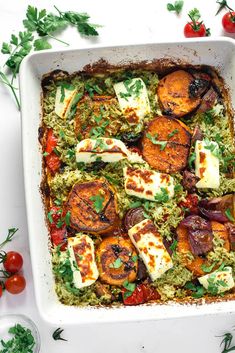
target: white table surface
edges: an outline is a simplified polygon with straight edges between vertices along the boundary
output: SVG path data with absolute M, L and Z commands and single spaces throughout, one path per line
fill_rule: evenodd
M 24 272 L 27 282 L 27 288 L 22 294 L 15 296 L 5 293 L 0 300 L 0 315 L 6 313 L 24 313 L 33 319 L 38 326 L 42 340 L 41 353 L 62 353 L 104 353 L 108 352 L 117 353 L 132 353 L 136 352 L 155 353 L 170 353 L 174 352 L 187 353 L 219 353 L 221 338 L 216 337 L 227 331 L 231 331 L 235 323 L 235 314 L 216 315 L 183 319 L 146 322 L 145 323 L 97 325 L 65 327 L 64 335 L 69 342 L 54 341 L 51 335 L 56 327 L 48 326 L 39 316 L 35 302 L 28 241 L 25 207 L 22 165 L 20 113 L 16 109 L 12 96 L 8 92 L 5 87 L 0 86 L 0 149 L 1 153 L 0 176 L 0 199 L 1 203 L 0 222 L 0 241 L 4 239 L 8 228 L 18 227 L 19 231 L 13 242 L 5 249 L 12 249 L 20 251 L 24 257 Z M 109 45 L 156 41 L 179 40 L 183 38 L 183 27 L 187 20 L 187 12 L 195 6 L 200 10 L 207 27 L 211 27 L 212 37 L 223 35 L 221 23 L 221 15 L 214 17 L 217 7 L 215 0 L 185 0 L 184 9 L 179 17 L 166 11 L 166 0 L 120 0 L 114 1 L 96 0 L 77 1 L 73 0 L 56 0 L 52 2 L 44 0 L 30 0 L 31 5 L 52 10 L 53 4 L 63 10 L 72 10 L 89 13 L 93 23 L 103 24 L 103 28 L 99 29 L 100 37 L 92 41 L 80 37 L 74 29 L 68 30 L 61 36 L 70 43 L 81 48 L 94 45 Z M 8 41 L 11 34 L 22 30 L 22 20 L 29 2 L 25 0 L 0 0 L 0 46 L 2 41 Z M 1 65 L 5 58 L 1 53 L 0 61 Z M 57 43 L 53 41 L 53 47 L 58 47 Z

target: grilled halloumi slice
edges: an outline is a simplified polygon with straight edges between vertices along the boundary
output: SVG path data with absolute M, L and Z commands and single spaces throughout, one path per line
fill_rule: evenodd
M 174 195 L 174 180 L 170 175 L 149 170 L 145 169 L 141 169 L 128 167 L 123 168 L 124 176 L 124 182 L 125 190 L 128 195 L 134 196 L 139 198 L 143 198 L 152 201 L 156 201 L 158 200 L 157 196 L 163 195 L 167 198 L 172 198 Z
M 197 140 L 195 147 L 196 158 L 195 163 L 195 172 L 196 176 L 200 178 L 196 185 L 197 188 L 219 188 L 220 184 L 219 167 L 219 159 L 217 155 L 219 148 L 217 143 L 212 141 L 201 141 Z
M 205 288 L 211 293 L 217 294 L 222 293 L 229 290 L 233 288 L 235 284 L 234 281 L 232 272 L 232 268 L 228 266 L 226 266 L 221 270 L 217 270 L 213 272 L 198 278 L 198 280 L 203 287 Z
M 66 119 L 68 115 L 69 114 L 75 98 L 77 93 L 77 90 L 71 86 L 71 88 L 72 89 L 61 86 L 58 86 L 57 88 L 55 102 L 55 113 L 61 118 L 62 118 Z
M 162 241 L 162 239 L 155 226 L 153 222 L 149 219 L 145 219 L 128 230 L 129 237 L 139 253 L 139 255 L 142 259 L 148 271 L 149 275 L 153 281 L 162 276 L 168 270 L 173 267 L 173 263 L 170 256 L 165 247 Z
M 69 256 L 72 272 L 73 270 L 73 282 L 75 287 L 79 289 L 85 287 L 92 285 L 97 279 L 99 275 L 95 259 L 95 254 L 94 245 L 92 239 L 88 235 L 82 234 L 78 234 L 77 236 L 72 238 L 68 238 L 68 246 Z
M 114 89 L 117 96 L 120 107 L 127 121 L 131 125 L 136 125 L 141 123 L 146 115 L 150 113 L 150 105 L 148 97 L 147 90 L 145 84 L 142 79 L 138 78 L 134 78 L 125 81 L 114 84 Z

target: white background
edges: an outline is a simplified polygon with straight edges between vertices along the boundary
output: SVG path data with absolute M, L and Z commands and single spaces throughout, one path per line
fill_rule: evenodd
M 53 341 L 51 334 L 58 327 L 51 327 L 44 323 L 39 316 L 35 302 L 27 235 L 27 225 L 25 211 L 22 165 L 21 140 L 21 124 L 20 115 L 16 108 L 12 97 L 4 87 L 0 86 L 0 190 L 0 242 L 5 238 L 8 228 L 18 226 L 19 230 L 14 240 L 7 248 L 20 251 L 24 257 L 24 273 L 27 280 L 27 288 L 22 294 L 15 296 L 5 293 L 0 300 L 0 315 L 6 313 L 24 313 L 33 319 L 37 324 L 40 331 L 42 344 L 41 353 L 62 353 L 104 353 L 108 352 L 117 353 L 134 353 L 138 352 L 153 353 L 217 353 L 221 352 L 219 335 L 232 330 L 235 323 L 235 314 L 231 314 L 172 320 L 154 321 L 145 323 L 97 325 L 65 327 L 64 335 L 69 342 Z M 166 9 L 166 0 L 147 0 L 143 1 L 129 0 L 106 1 L 104 0 L 68 1 L 56 0 L 52 2 L 43 0 L 39 1 L 33 0 L 29 4 L 52 11 L 54 3 L 61 10 L 72 10 L 89 13 L 93 23 L 103 24 L 103 28 L 99 29 L 100 37 L 92 40 L 81 38 L 75 29 L 68 30 L 60 36 L 72 45 L 80 48 L 88 46 L 151 42 L 156 41 L 179 40 L 183 38 L 183 28 L 187 20 L 187 12 L 195 6 L 199 9 L 206 24 L 211 30 L 213 37 L 223 35 L 221 20 L 222 14 L 214 17 L 217 7 L 215 0 L 185 0 L 184 10 L 180 16 L 170 13 Z M 8 41 L 11 34 L 23 29 L 22 23 L 28 3 L 26 0 L 0 0 L 0 44 L 4 41 Z M 3 64 L 5 57 L 1 54 L 0 63 Z M 53 47 L 58 47 L 57 43 L 52 41 Z

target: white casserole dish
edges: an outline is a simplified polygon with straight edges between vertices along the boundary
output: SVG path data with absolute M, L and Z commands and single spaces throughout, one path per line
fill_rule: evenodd
M 73 324 L 138 321 L 181 317 L 216 313 L 235 312 L 235 305 L 233 301 L 199 305 L 191 304 L 186 305 L 173 303 L 165 305 L 156 305 L 114 308 L 82 308 L 65 306 L 58 301 L 54 288 L 54 282 L 50 260 L 50 255 L 48 245 L 48 232 L 45 222 L 43 205 L 39 188 L 42 176 L 41 163 L 42 157 L 38 140 L 38 129 L 41 118 L 41 107 L 40 100 L 42 75 L 56 69 L 66 70 L 71 73 L 83 69 L 84 65 L 96 63 L 101 57 L 114 65 L 129 62 L 151 61 L 155 59 L 165 58 L 187 62 L 194 65 L 206 64 L 214 67 L 219 71 L 230 91 L 233 105 L 235 107 L 235 42 L 227 38 L 213 39 L 187 40 L 177 43 L 160 43 L 112 47 L 99 47 L 88 49 L 75 49 L 38 52 L 27 56 L 21 64 L 20 77 L 20 88 L 22 108 L 22 130 L 25 191 L 30 247 L 36 298 L 39 311 L 43 319 L 55 325 Z

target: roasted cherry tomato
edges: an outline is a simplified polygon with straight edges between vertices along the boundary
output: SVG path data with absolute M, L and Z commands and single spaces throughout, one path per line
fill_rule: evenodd
M 63 215 L 62 214 L 62 208 L 56 206 L 52 206 L 48 214 L 48 218 L 50 225 L 50 227 L 56 227 L 56 226 L 60 220 L 61 220 Z
M 196 22 L 196 28 L 193 23 L 194 22 L 190 22 L 186 24 L 184 28 L 184 35 L 186 38 L 199 37 L 205 37 L 207 34 L 206 28 L 204 24 L 199 22 Z
M 25 288 L 26 287 L 26 283 L 25 279 L 22 275 L 16 274 L 8 278 L 7 279 L 5 282 L 5 287 L 8 292 L 12 294 L 18 294 L 22 292 Z
M 122 296 L 123 294 L 123 303 L 126 305 L 136 305 L 145 303 L 151 300 L 155 300 L 160 299 L 160 296 L 158 292 L 153 288 L 146 284 L 138 284 L 132 294 L 126 298 L 125 297 L 126 289 L 123 289 Z
M 52 153 L 46 156 L 46 163 L 50 170 L 54 173 L 60 168 L 61 163 L 60 158 L 55 154 L 57 153 L 53 152 Z
M 60 250 L 66 250 L 67 246 L 67 240 L 66 227 L 64 226 L 61 228 L 56 228 L 52 229 L 50 233 L 51 237 L 51 240 L 54 246 L 58 246 L 61 245 Z
M 235 12 L 229 12 L 225 14 L 222 19 L 222 24 L 225 31 L 229 33 L 235 33 Z
M 15 273 L 21 270 L 21 269 L 23 265 L 23 259 L 20 253 L 14 251 L 10 251 L 9 253 L 8 251 L 4 257 L 3 265 L 6 271 L 10 273 Z
M 46 151 L 48 154 L 52 153 L 54 149 L 57 145 L 58 140 L 57 137 L 56 138 L 53 132 L 53 129 L 49 129 L 47 134 Z
M 198 202 L 199 200 L 197 195 L 195 194 L 188 194 L 185 199 L 185 201 L 181 201 L 178 206 L 185 209 L 186 213 L 197 214 L 198 214 Z

